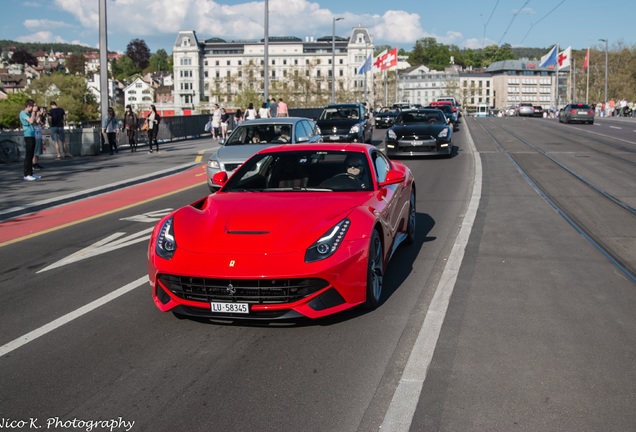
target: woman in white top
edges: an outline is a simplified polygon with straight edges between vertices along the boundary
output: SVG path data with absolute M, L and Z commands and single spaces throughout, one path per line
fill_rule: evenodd
M 270 117 L 269 112 L 269 108 L 268 110 L 267 105 L 265 102 L 261 105 L 263 106 L 260 108 L 258 113 L 260 118 L 268 118 Z
M 256 111 L 252 103 L 250 103 L 247 110 L 245 112 L 243 119 L 245 121 L 252 120 L 256 119 Z
M 220 136 L 221 118 L 222 114 L 218 104 L 215 104 L 212 119 L 212 131 L 212 135 L 215 140 L 219 138 Z

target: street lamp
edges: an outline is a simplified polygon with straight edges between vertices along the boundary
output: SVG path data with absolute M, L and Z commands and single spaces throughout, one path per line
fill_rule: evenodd
M 331 84 L 332 88 L 331 103 L 334 104 L 335 102 L 335 25 L 336 21 L 345 19 L 341 17 L 337 18 L 333 17 L 332 40 L 332 69 Z
M 605 109 L 605 103 L 607 103 L 608 82 L 608 40 L 606 39 L 599 39 L 599 41 L 605 42 L 606 46 L 606 50 L 605 51 L 606 55 L 605 70 L 605 95 L 603 104 L 603 112 Z

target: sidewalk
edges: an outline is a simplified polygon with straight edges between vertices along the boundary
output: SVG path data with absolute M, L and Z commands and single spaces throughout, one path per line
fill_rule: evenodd
M 41 159 L 42 170 L 35 170 L 35 174 L 42 176 L 40 180 L 28 182 L 23 180 L 23 162 L 8 164 L 0 164 L 0 187 L 2 191 L 2 203 L 0 207 L 0 223 L 18 217 L 106 193 L 130 187 L 185 171 L 197 165 L 204 165 L 217 143 L 209 138 L 197 138 L 184 141 L 160 144 L 160 152 L 149 154 L 147 147 L 141 147 L 134 154 L 126 147 L 120 150 L 118 154 L 112 156 L 105 154 L 95 156 L 75 157 L 61 160 Z

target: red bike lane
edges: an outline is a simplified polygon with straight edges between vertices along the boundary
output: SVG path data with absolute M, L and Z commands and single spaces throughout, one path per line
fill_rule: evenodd
M 182 173 L 97 196 L 10 220 L 0 223 L 0 247 L 1 247 L 85 220 L 89 220 L 111 212 L 117 211 L 144 201 L 167 195 L 205 183 L 205 165 L 202 164 Z

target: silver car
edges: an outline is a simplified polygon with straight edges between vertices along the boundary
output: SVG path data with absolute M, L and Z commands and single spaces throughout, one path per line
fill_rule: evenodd
M 229 176 L 244 162 L 259 151 L 270 146 L 285 144 L 322 142 L 320 131 L 315 122 L 307 118 L 291 117 L 277 118 L 260 119 L 248 121 L 235 128 L 226 140 L 218 140 L 222 147 L 210 156 L 207 165 L 208 186 L 212 192 L 216 192 L 220 187 L 212 182 L 212 177 L 223 170 Z
M 530 116 L 530 117 L 534 116 L 534 106 L 530 103 L 521 103 L 519 107 L 518 114 L 520 116 Z
M 568 105 L 559 111 L 559 122 L 569 123 L 572 122 L 580 122 L 592 124 L 594 123 L 594 111 L 589 105 L 585 104 L 578 103 L 574 103 Z

